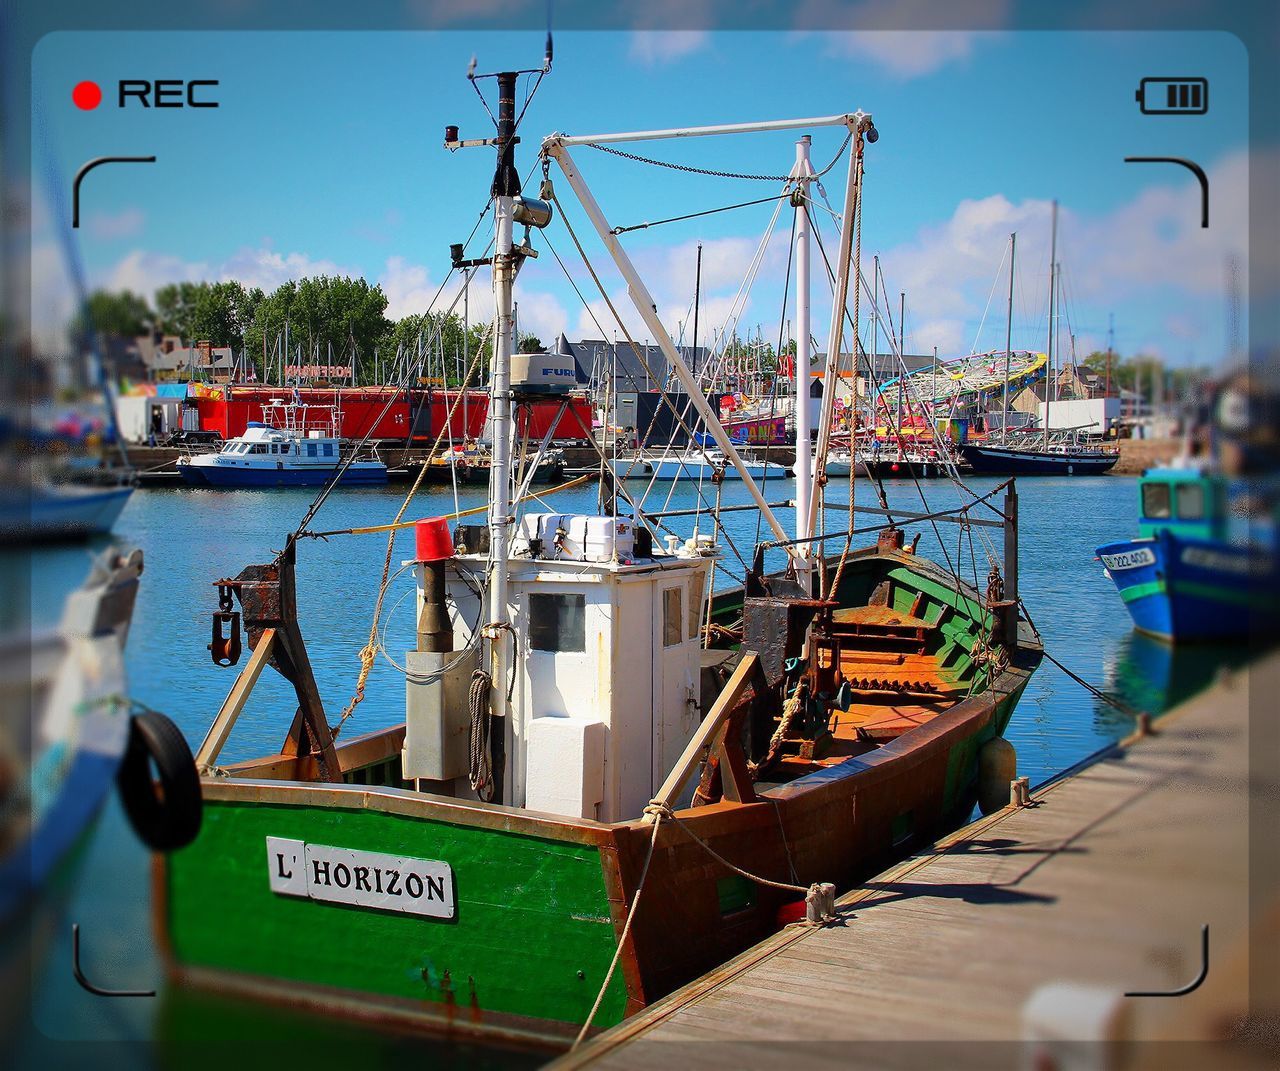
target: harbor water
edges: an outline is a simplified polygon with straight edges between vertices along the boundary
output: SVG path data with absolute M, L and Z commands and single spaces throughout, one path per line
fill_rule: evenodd
M 435 1066 L 535 1066 L 546 1056 L 377 1033 L 371 1028 L 339 1025 L 166 986 L 151 927 L 149 861 L 113 798 L 83 852 L 61 914 L 32 921 L 49 929 L 31 969 L 31 1021 L 18 1031 L 24 1059 L 55 1067 L 64 1043 L 156 1044 L 157 1063 L 188 1045 L 235 1045 L 328 1039 L 330 1058 L 354 1045 L 364 1057 L 430 1059 Z M 173 718 L 196 748 L 237 672 L 213 666 L 207 651 L 216 580 L 273 557 L 310 505 L 311 491 L 147 490 L 135 493 L 117 528 L 117 540 L 143 548 L 146 565 L 127 651 L 132 698 Z M 1172 648 L 1132 632 L 1129 617 L 1093 552 L 1098 545 L 1135 532 L 1135 481 L 1125 477 L 1027 479 L 1020 483 L 1020 591 L 1052 657 L 1141 711 L 1157 712 L 1203 687 L 1225 657 L 1221 650 Z M 301 540 L 297 567 L 299 612 L 316 677 L 332 724 L 351 698 L 383 568 L 387 536 L 363 534 Z M 1018 753 L 1018 772 L 1040 785 L 1130 731 L 1132 721 L 1045 662 L 1030 683 L 1006 733 Z M 379 636 L 385 647 L 371 675 L 365 699 L 343 731 L 349 736 L 391 725 L 404 717 L 404 679 L 395 665 L 414 644 L 414 581 L 402 567 L 413 548 L 412 533 L 399 533 Z M 295 711 L 291 689 L 272 672 L 265 673 L 221 755 L 225 762 L 278 751 Z M 984 591 L 988 569 L 987 543 L 1000 554 L 1000 529 L 905 522 L 908 538 L 920 532 L 919 554 L 930 556 Z M 36 624 L 55 621 L 64 594 L 82 580 L 90 555 L 84 546 L 41 550 L 32 557 L 31 596 Z M 332 494 L 311 527 L 326 532 L 390 522 L 401 504 L 402 489 L 346 489 Z M 649 491 L 646 510 L 705 510 L 665 522 L 673 533 L 710 532 L 714 487 L 656 485 Z M 951 509 L 972 498 L 943 481 L 885 483 L 889 508 L 912 512 Z M 409 520 L 485 505 L 484 488 L 427 490 L 409 507 Z M 84 972 L 102 987 L 157 991 L 154 997 L 105 999 L 88 994 L 72 977 L 70 923 L 80 923 Z M 755 540 L 773 538 L 754 510 L 723 513 L 724 528 L 748 563 Z M 594 487 L 579 487 L 527 508 L 561 513 L 598 511 Z M 726 547 L 717 567 L 717 588 L 734 584 L 743 576 L 743 562 Z M 764 490 L 771 503 L 791 499 L 794 483 L 771 480 Z M 726 481 L 721 491 L 724 506 L 747 502 L 743 486 Z M 835 507 L 827 511 L 827 532 L 844 532 L 848 513 Z M 875 489 L 859 479 L 857 503 L 876 506 Z M 831 480 L 829 502 L 846 501 L 843 479 Z M 971 490 L 983 495 L 1000 481 L 976 478 Z M 219 904 L 208 904 L 209 926 L 218 927 Z M 880 518 L 863 513 L 856 523 L 869 528 Z M 870 532 L 853 538 L 855 547 L 875 541 Z M 839 553 L 844 538 L 831 539 L 827 553 Z M 778 510 L 790 530 L 792 511 Z

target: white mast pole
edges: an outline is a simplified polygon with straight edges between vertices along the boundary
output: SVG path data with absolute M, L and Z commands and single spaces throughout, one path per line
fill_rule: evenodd
M 1058 203 L 1056 199 L 1052 203 L 1049 298 L 1048 311 L 1048 331 L 1046 349 L 1046 369 L 1044 423 L 1041 449 L 1048 450 L 1051 394 L 1053 385 L 1053 372 L 1055 341 L 1054 334 L 1055 289 L 1057 221 L 1058 217 Z
M 813 171 L 810 161 L 811 136 L 805 135 L 796 142 L 796 157 L 792 175 L 797 179 L 792 196 L 795 220 L 796 293 L 796 318 L 797 346 L 794 371 L 795 385 L 795 508 L 797 537 L 809 534 L 809 515 L 813 464 L 810 428 L 811 348 L 810 309 L 810 262 L 811 242 L 806 200 Z M 798 581 L 808 594 L 811 589 L 811 547 L 805 543 L 797 546 Z M 833 384 L 828 382 L 826 388 L 829 393 Z
M 523 786 L 516 771 L 521 767 L 514 758 L 517 727 L 510 724 L 507 696 L 508 666 L 508 561 L 510 526 L 511 395 L 510 370 L 512 351 L 512 296 L 516 259 L 513 253 L 514 202 L 520 186 L 513 165 L 514 108 L 516 74 L 498 74 L 499 97 L 498 164 L 493 187 L 495 240 L 493 271 L 495 325 L 489 408 L 491 421 L 490 526 L 493 579 L 489 589 L 488 628 L 492 668 L 491 713 L 499 719 L 507 742 L 506 753 L 509 778 L 504 770 L 504 802 L 523 805 Z
M 543 142 L 544 151 L 557 161 L 596 231 L 628 285 L 628 293 L 638 313 L 652 334 L 695 408 L 719 447 L 737 470 L 754 503 L 778 540 L 787 541 L 790 537 L 760 491 L 759 487 L 698 387 L 685 363 L 675 348 L 656 311 L 656 305 L 627 254 L 613 233 L 599 206 L 560 138 L 554 135 Z M 787 547 L 788 554 L 795 557 L 794 547 Z
M 1010 234 L 1010 268 L 1004 376 L 1002 408 L 1001 437 L 1002 444 L 1008 443 L 1009 393 L 1009 385 L 1011 354 L 1011 331 L 1014 295 L 1016 240 L 1016 232 Z

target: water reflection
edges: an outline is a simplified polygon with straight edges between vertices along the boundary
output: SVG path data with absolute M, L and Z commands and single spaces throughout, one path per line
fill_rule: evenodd
M 1174 645 L 1134 630 L 1119 639 L 1104 657 L 1105 690 L 1135 710 L 1157 715 L 1162 714 L 1207 688 L 1223 669 L 1242 667 L 1250 657 L 1249 646 L 1239 643 Z M 1101 735 L 1116 737 L 1125 735 L 1133 728 L 1133 718 L 1109 704 L 1097 699 L 1094 705 L 1095 727 Z

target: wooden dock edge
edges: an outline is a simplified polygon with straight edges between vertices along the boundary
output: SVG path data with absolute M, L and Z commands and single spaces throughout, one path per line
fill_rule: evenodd
M 547 1065 L 548 1071 L 572 1071 L 585 1067 L 654 1028 L 663 1021 L 798 942 L 818 932 L 819 928 L 793 924 L 684 986 Z M 1119 756 L 1174 723 L 1216 691 L 1232 691 L 1259 665 L 1257 661 L 1236 670 L 1223 669 L 1212 685 L 1161 716 L 1153 728 L 1145 717 L 1133 733 L 1088 755 L 1033 790 L 1033 800 L 1041 799 L 1069 784 L 1080 773 L 1109 758 Z M 837 914 L 841 914 L 878 892 L 878 886 L 889 885 L 925 866 L 937 856 L 966 841 L 975 839 L 1023 808 L 1012 803 L 945 836 L 873 877 L 877 887 L 854 888 L 836 900 Z M 1265 660 L 1280 661 L 1280 655 L 1263 656 Z

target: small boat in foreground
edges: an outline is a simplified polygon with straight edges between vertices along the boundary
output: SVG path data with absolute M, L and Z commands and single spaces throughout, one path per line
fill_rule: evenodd
M 178 459 L 177 470 L 190 485 L 238 488 L 271 487 L 317 487 L 325 484 L 342 465 L 341 486 L 386 484 L 388 469 L 371 446 L 367 455 L 347 460 L 353 448 L 341 439 L 341 416 L 336 406 L 318 406 L 275 399 L 263 405 L 264 422 L 249 422 L 245 434 L 228 440 L 217 453 L 195 454 Z M 320 410 L 321 416 L 313 416 L 310 410 Z
M 130 481 L 110 486 L 72 482 L 41 482 L 28 487 L 11 487 L 0 490 L 0 542 L 8 544 L 80 540 L 110 534 L 135 489 Z
M 1268 522 L 1259 533 L 1231 533 L 1227 479 L 1207 467 L 1187 462 L 1150 469 L 1139 481 L 1139 537 L 1100 546 L 1096 552 L 1120 594 L 1137 629 L 1172 642 L 1209 641 L 1273 635 L 1280 622 L 1280 607 L 1277 603 L 1277 572 L 1275 527 Z
M 200 796 L 190 753 L 174 723 L 158 712 L 134 713 L 127 698 L 124 651 L 143 567 L 142 551 L 110 547 L 95 559 L 86 582 L 67 598 L 58 627 L 34 633 L 24 628 L 0 640 L 0 926 L 15 916 L 55 880 L 96 820 L 113 784 L 118 786 L 129 819 L 148 846 L 165 851 L 194 836 L 200 822 Z M 159 772 L 162 790 L 158 799 L 152 783 L 153 771 Z

